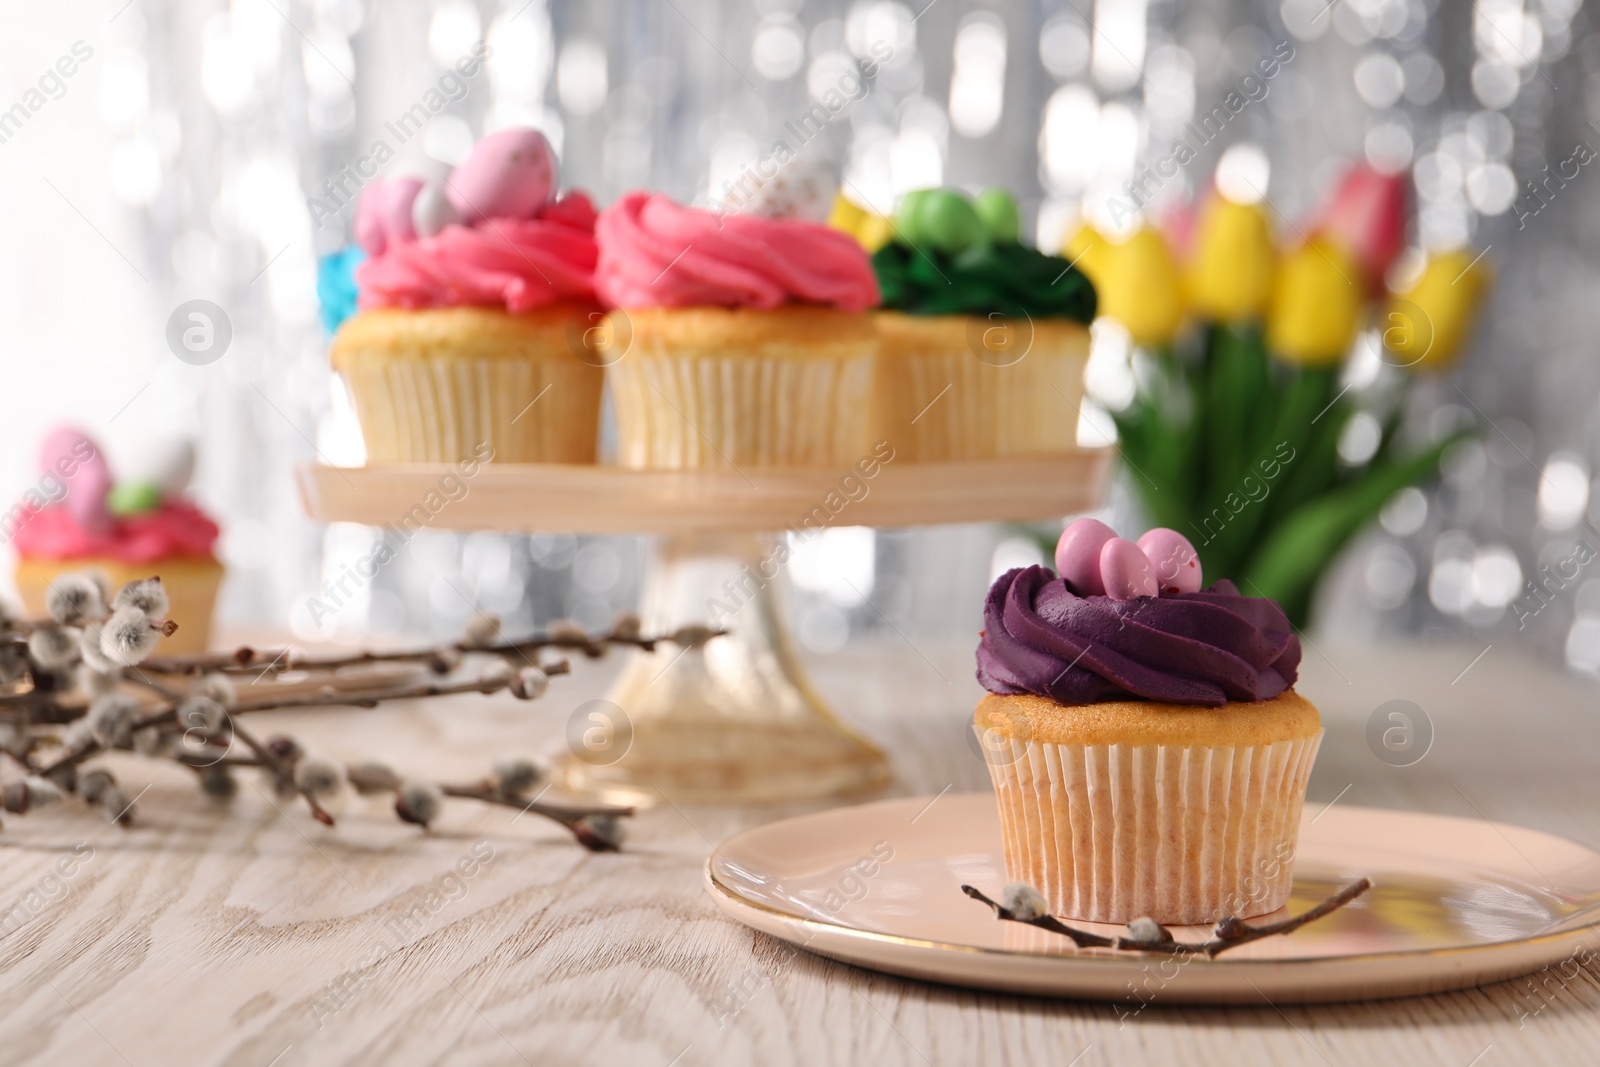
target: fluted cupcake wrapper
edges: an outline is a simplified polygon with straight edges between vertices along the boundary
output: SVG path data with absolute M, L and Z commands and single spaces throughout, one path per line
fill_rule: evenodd
M 1014 366 L 993 367 L 964 352 L 927 352 L 908 358 L 884 359 L 879 371 L 879 395 L 884 398 L 883 431 L 909 458 L 918 461 L 962 460 L 1067 450 L 1076 447 L 1083 361 L 1075 355 L 1037 354 Z
M 819 467 L 853 463 L 867 450 L 873 355 L 768 358 L 748 353 L 725 356 L 633 353 L 608 368 L 617 414 L 619 464 L 631 467 L 678 468 L 765 466 Z
M 546 359 L 445 357 L 371 359 L 342 369 L 362 428 L 368 462 L 456 462 L 476 456 L 484 443 L 493 448 L 493 461 L 516 463 L 594 463 L 596 455 L 603 371 L 563 352 Z
M 997 792 L 1009 878 L 1036 886 L 1047 897 L 1052 914 L 1081 921 L 1123 923 L 1144 915 L 1166 924 L 1208 924 L 1224 917 L 1244 918 L 1272 913 L 1287 902 L 1307 781 L 1322 735 L 1258 745 L 1218 746 L 1126 745 L 1061 745 L 1019 740 L 979 729 Z
M 876 314 L 881 350 L 874 386 L 876 435 L 889 439 L 900 456 L 915 462 L 966 460 L 1069 450 L 1076 446 L 1084 370 L 1088 355 L 1088 335 L 1078 323 L 1062 320 L 1021 320 L 961 315 L 924 317 L 889 311 Z M 1013 340 L 1022 350 L 1010 353 L 989 346 L 991 334 Z

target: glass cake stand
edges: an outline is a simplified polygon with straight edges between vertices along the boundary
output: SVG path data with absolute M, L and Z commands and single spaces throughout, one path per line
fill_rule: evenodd
M 834 469 L 632 470 L 608 466 L 486 464 L 472 479 L 470 492 L 433 517 L 435 528 L 516 532 L 657 534 L 644 576 L 640 615 L 648 633 L 670 632 L 686 624 L 718 622 L 728 632 L 695 649 L 663 644 L 655 653 L 635 652 L 606 699 L 580 705 L 570 722 L 561 776 L 566 789 L 626 803 L 738 803 L 805 800 L 860 791 L 887 781 L 890 767 L 884 754 L 838 719 L 813 690 L 798 659 L 785 622 L 785 573 L 777 548 L 783 535 L 839 488 L 842 472 Z M 1099 506 L 1110 468 L 1110 449 L 1094 449 L 963 463 L 885 464 L 839 518 L 851 525 L 882 527 L 1057 518 Z M 358 467 L 302 466 L 297 477 L 306 512 L 314 519 L 379 525 L 407 512 L 453 467 L 417 464 Z

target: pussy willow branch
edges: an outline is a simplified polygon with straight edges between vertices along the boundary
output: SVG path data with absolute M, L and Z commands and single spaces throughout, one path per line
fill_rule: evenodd
M 230 714 L 235 714 L 315 707 L 354 707 L 371 708 L 387 701 L 425 698 L 478 692 L 488 694 L 508 688 L 511 680 L 490 677 L 449 684 L 427 683 L 366 689 L 353 688 L 344 690 L 303 693 L 294 696 L 268 697 L 252 701 L 241 701 L 227 709 Z M 15 708 L 50 707 L 75 714 L 50 720 L 34 719 L 36 723 L 58 724 L 79 717 L 87 704 L 57 704 L 41 699 L 35 704 L 25 705 L 19 702 L 8 707 L 0 698 L 0 715 Z M 173 692 L 166 705 L 153 710 L 136 722 L 135 728 L 174 722 L 177 706 L 184 697 Z M 545 674 L 552 677 L 571 673 L 570 665 L 565 660 L 539 665 Z
M 156 694 L 163 699 L 174 703 L 181 702 L 184 698 L 184 694 L 180 691 L 150 678 L 138 667 L 124 668 L 125 676 L 130 682 Z
M 273 777 L 275 783 L 285 783 L 304 799 L 314 818 L 324 825 L 335 826 L 335 819 L 320 803 L 314 795 L 294 782 L 292 771 L 265 745 L 239 724 L 230 720 L 228 727 L 232 737 L 225 734 L 202 734 L 205 743 L 223 746 L 225 754 L 231 747 L 232 738 L 238 738 L 254 755 L 247 757 L 221 756 L 212 759 L 199 754 L 180 751 L 170 754 L 174 760 L 197 771 L 203 771 L 215 765 L 258 768 L 268 771 Z
M 0 711 L 8 711 L 13 709 L 54 711 L 61 710 L 81 712 L 86 709 L 86 703 L 72 694 L 49 690 L 29 690 L 21 692 L 0 694 Z M 41 722 L 53 722 L 70 721 L 70 719 L 51 718 L 37 720 Z
M 620 615 L 609 633 L 590 634 L 569 623 L 554 625 L 548 633 L 511 641 L 499 640 L 499 619 L 477 615 L 460 640 L 432 647 L 385 652 L 367 650 L 333 655 L 303 655 L 286 648 L 164 657 L 147 656 L 150 628 L 171 637 L 177 624 L 152 616 L 135 596 L 127 603 L 143 614 L 142 628 L 118 633 L 115 652 L 103 644 L 104 657 L 124 665 L 109 670 L 87 647 L 59 649 L 62 641 L 84 640 L 80 628 L 114 618 L 98 611 L 68 618 L 88 595 L 81 590 L 50 605 L 56 619 L 0 618 L 0 650 L 11 682 L 0 684 L 0 726 L 5 727 L 4 753 L 31 776 L 43 777 L 66 793 L 79 793 L 78 765 L 112 748 L 155 758 L 169 758 L 197 773 L 206 792 L 230 796 L 233 786 L 206 772 L 214 768 L 254 767 L 269 773 L 277 786 L 303 797 L 314 817 L 331 827 L 335 820 L 322 802 L 341 788 L 324 784 L 327 762 L 315 772 L 301 762 L 306 752 L 293 738 L 279 736 L 264 744 L 238 718 L 247 713 L 319 707 L 374 707 L 389 701 L 507 691 L 523 701 L 542 696 L 551 676 L 571 673 L 567 661 L 541 663 L 543 649 L 557 648 L 599 659 L 614 645 L 653 651 L 662 641 L 695 648 L 727 632 L 692 623 L 666 635 L 646 636 L 636 616 Z M 561 823 L 584 847 L 597 851 L 618 849 L 621 835 L 613 819 L 634 813 L 631 807 L 553 805 L 525 797 L 533 763 L 523 758 L 520 771 L 500 771 L 473 785 L 444 785 L 402 779 L 385 768 L 383 784 L 365 781 L 366 792 L 393 791 L 397 816 L 426 827 L 442 796 L 520 808 Z M 291 671 L 310 675 L 310 686 L 282 696 L 284 686 L 267 682 L 242 701 L 227 680 L 217 681 L 227 695 L 215 695 L 227 719 L 197 724 L 180 721 L 184 702 L 199 694 L 214 696 L 209 680 L 190 691 L 181 679 L 216 673 L 253 684 Z M 495 664 L 469 680 L 340 686 L 339 670 L 373 664 L 416 664 L 439 676 L 449 675 L 474 654 Z M 92 785 L 119 823 L 129 825 L 129 804 L 108 769 L 100 766 L 83 778 L 86 801 Z M 119 684 L 138 687 L 145 695 L 131 708 L 104 707 L 105 719 L 63 730 L 91 713 Z M 6 809 L 21 815 L 31 806 L 32 785 L 13 781 L 5 793 Z M 179 733 L 188 738 L 200 733 L 207 752 L 172 751 Z M 61 631 L 36 650 L 29 638 L 45 628 Z M 374 771 L 365 765 L 343 768 L 351 784 Z M 107 745 L 99 734 L 115 728 L 115 744 Z M 41 745 L 54 757 L 46 764 L 35 754 Z M 250 752 L 249 757 L 231 753 L 234 740 Z M 79 666 L 84 656 L 99 666 Z
M 539 802 L 536 795 L 533 799 L 494 790 L 491 781 L 469 785 L 440 784 L 439 789 L 445 796 L 478 801 L 534 813 L 563 825 L 579 842 L 592 851 L 617 851 L 617 844 L 588 831 L 584 820 L 598 816 L 616 817 L 631 816 L 636 810 L 630 806 L 594 805 L 559 805 Z M 353 787 L 369 790 L 397 790 L 400 784 L 397 778 L 363 765 L 347 765 L 346 772 Z
M 146 671 L 159 674 L 192 675 L 207 673 L 286 673 L 292 671 L 327 671 L 383 663 L 429 663 L 450 655 L 480 654 L 507 657 L 552 648 L 584 652 L 590 659 L 603 655 L 608 645 L 633 647 L 653 652 L 658 644 L 673 641 L 675 634 L 645 636 L 629 632 L 615 631 L 606 634 L 565 637 L 540 636 L 489 645 L 456 642 L 433 647 L 385 652 L 367 650 L 330 656 L 307 656 L 288 648 L 260 650 L 244 646 L 230 653 L 211 653 L 179 657 L 150 657 L 141 664 Z M 726 635 L 726 630 L 707 629 L 696 637 L 703 640 Z
M 110 620 L 111 613 L 84 614 L 65 624 L 52 619 L 0 618 L 0 631 L 5 631 L 0 640 L 7 640 L 17 644 L 25 644 L 26 636 L 37 630 L 64 626 L 81 627 L 87 623 L 99 622 L 104 623 Z M 152 623 L 166 636 L 171 637 L 180 626 L 177 622 L 171 619 Z
M 532 813 L 554 821 L 566 828 L 586 847 L 594 851 L 616 851 L 619 846 L 584 833 L 581 824 L 587 818 L 598 816 L 625 817 L 634 815 L 636 809 L 630 806 L 592 805 L 558 805 L 498 793 L 486 785 L 461 785 L 439 784 L 442 795 L 462 799 L 468 799 Z M 216 758 L 196 753 L 179 752 L 171 756 L 175 761 L 196 771 L 202 771 L 215 766 L 243 769 L 266 769 L 277 774 L 281 765 L 269 755 L 270 763 L 256 756 L 225 756 Z M 345 771 L 352 786 L 368 792 L 396 791 L 401 781 L 396 776 L 376 774 L 366 765 L 348 764 Z
M 1345 886 L 1326 900 L 1303 913 L 1277 922 L 1252 926 L 1237 918 L 1225 918 L 1215 923 L 1213 939 L 1205 942 L 1180 942 L 1173 939 L 1165 926 L 1160 927 L 1163 941 L 1145 941 L 1123 936 L 1109 937 L 1074 928 L 1049 915 L 1031 919 L 1018 917 L 1001 904 L 970 885 L 962 884 L 961 889 L 966 895 L 989 906 L 1000 920 L 1017 922 L 1069 937 L 1079 948 L 1104 948 L 1170 955 L 1203 955 L 1213 959 L 1222 952 L 1266 937 L 1288 934 L 1352 902 L 1372 887 L 1371 881 L 1364 877 Z
M 196 752 L 179 751 L 171 754 L 170 758 L 180 764 L 193 770 L 200 771 L 215 767 L 250 769 L 269 769 L 266 764 L 252 756 L 244 756 L 224 755 L 215 757 Z
M 276 780 L 288 779 L 293 784 L 293 776 L 273 753 L 247 730 L 230 718 L 229 725 L 233 735 L 250 749 L 259 763 L 271 772 Z M 314 818 L 323 825 L 330 826 L 335 825 L 334 817 L 322 806 L 311 792 L 295 784 L 295 792 L 305 800 Z
M 380 689 L 317 693 L 240 702 L 225 709 L 230 717 L 242 714 L 300 708 L 343 706 L 373 708 L 386 701 L 435 697 L 471 693 L 490 694 L 508 689 L 512 678 L 480 677 L 469 681 L 446 684 L 429 683 Z M 82 762 L 106 750 L 98 741 L 92 741 L 59 757 L 53 762 L 40 768 L 29 768 L 46 778 L 53 772 Z M 146 728 L 170 725 L 177 722 L 177 704 L 171 704 L 146 712 L 132 724 L 131 733 Z M 570 666 L 563 661 L 540 668 L 550 676 L 570 673 Z
M 512 683 L 512 677 L 485 676 L 456 683 L 423 683 L 383 688 L 329 691 L 250 701 L 243 700 L 227 707 L 229 715 L 315 707 L 351 707 L 372 708 L 388 701 L 477 693 L 488 695 L 508 689 Z M 177 707 L 171 706 L 148 713 L 138 721 L 138 726 L 162 725 L 176 720 Z M 570 665 L 562 661 L 540 666 L 547 676 L 570 674 Z
M 538 813 L 570 827 L 580 819 L 595 815 L 611 815 L 615 816 L 632 815 L 636 809 L 625 806 L 574 806 L 547 804 L 536 801 L 529 801 L 499 794 L 481 785 L 457 785 L 441 784 L 440 789 L 447 796 L 474 800 Z
M 97 740 L 86 745 L 69 751 L 52 762 L 41 766 L 29 764 L 30 772 L 49 779 L 60 771 L 79 764 L 104 750 Z

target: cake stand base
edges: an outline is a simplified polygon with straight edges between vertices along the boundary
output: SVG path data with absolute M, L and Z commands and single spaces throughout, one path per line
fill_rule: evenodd
M 685 624 L 707 623 L 729 631 L 698 648 L 684 649 L 666 642 L 654 653 L 635 653 L 606 699 L 582 704 L 570 718 L 561 777 L 566 789 L 610 801 L 641 805 L 660 803 L 727 804 L 805 800 L 859 791 L 888 781 L 886 756 L 838 721 L 812 689 L 791 647 L 782 615 L 784 542 L 781 535 L 680 533 L 657 539 L 646 575 L 640 613 L 646 632 L 668 633 Z

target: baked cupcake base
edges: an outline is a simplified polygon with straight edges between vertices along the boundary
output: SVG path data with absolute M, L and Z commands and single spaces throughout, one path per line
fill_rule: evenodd
M 106 578 L 113 595 L 126 584 L 159 575 L 170 602 L 168 617 L 179 625 L 171 636 L 161 638 L 156 649 L 156 655 L 182 655 L 208 650 L 214 605 L 224 573 L 223 565 L 211 557 L 172 557 L 143 564 L 131 564 L 108 557 L 64 559 L 19 558 L 14 577 L 26 609 L 32 617 L 44 617 L 46 595 L 52 581 L 61 574 L 98 572 Z
M 868 450 L 870 395 L 877 337 L 868 316 L 814 306 L 787 306 L 769 310 L 710 307 L 631 309 L 613 314 L 609 330 L 622 353 L 606 368 L 616 407 L 619 464 L 636 468 L 699 468 L 720 466 L 832 466 L 854 464 Z
M 1088 356 L 1088 332 L 1081 324 L 1069 319 L 1005 320 L 996 323 L 970 315 L 926 316 L 885 310 L 874 314 L 881 344 L 874 386 L 875 423 L 880 437 L 890 440 L 901 458 L 924 462 L 965 460 L 1068 450 L 1076 447 L 1084 371 Z
M 349 388 L 361 427 L 369 462 L 455 462 L 478 457 L 484 443 L 491 447 L 496 462 L 594 463 L 604 376 L 601 360 L 586 343 L 600 312 L 580 305 L 560 304 L 514 315 L 497 308 L 382 309 L 363 311 L 343 324 L 332 344 L 332 363 Z
M 1052 915 L 1084 921 L 1123 923 L 1144 915 L 1166 924 L 1198 924 L 1268 914 L 1286 904 L 1307 780 L 1323 733 L 1315 707 L 1290 689 L 1272 700 L 1211 708 L 1132 701 L 1066 707 L 1033 695 L 987 696 L 979 704 L 973 721 L 987 754 L 998 798 L 1009 878 L 1034 885 L 1047 897 Z

